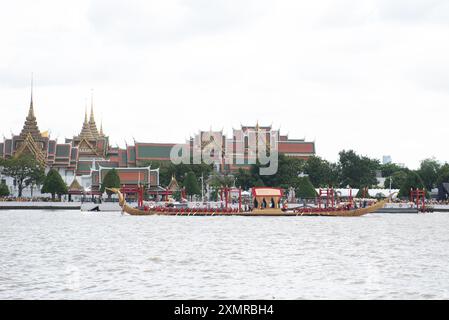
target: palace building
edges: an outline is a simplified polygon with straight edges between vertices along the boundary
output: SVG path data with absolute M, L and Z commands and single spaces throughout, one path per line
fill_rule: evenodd
M 27 154 L 34 156 L 46 169 L 46 173 L 51 168 L 56 169 L 69 187 L 69 191 L 74 191 L 74 195 L 85 191 L 91 194 L 98 194 L 102 180 L 107 172 L 113 168 L 117 169 L 122 184 L 133 185 L 141 184 L 153 189 L 159 187 L 159 169 L 152 169 L 147 165 L 140 167 L 136 167 L 136 146 L 123 149 L 109 146 L 109 138 L 103 132 L 102 124 L 98 130 L 95 120 L 93 103 L 92 102 L 89 118 L 86 110 L 80 132 L 70 139 L 65 139 L 64 144 L 50 138 L 47 132 L 40 132 L 35 114 L 32 93 L 30 105 L 22 130 L 19 135 L 14 135 L 10 138 L 6 138 L 0 144 L 0 157 L 5 159 Z M 12 178 L 3 176 L 1 180 L 9 186 L 12 194 L 16 194 L 16 184 Z M 39 190 L 32 191 L 28 188 L 23 191 L 23 196 L 40 196 Z M 144 148 L 144 152 L 149 152 Z
M 233 133 L 231 138 L 226 137 L 222 131 L 201 131 L 193 137 L 188 142 L 192 154 L 202 154 L 206 153 L 213 160 L 216 170 L 222 173 L 234 173 L 240 169 L 250 169 L 251 164 L 257 163 L 256 162 L 260 146 L 264 151 L 269 152 L 271 147 L 275 149 L 280 154 L 301 159 L 306 159 L 315 154 L 315 142 L 306 142 L 305 139 L 291 139 L 286 135 L 281 135 L 279 129 L 273 129 L 272 126 L 259 126 L 258 123 L 254 126 L 247 126 L 241 125 L 240 129 L 233 129 Z
M 93 99 L 91 103 L 89 116 L 86 108 L 83 121 L 79 133 L 61 143 L 51 138 L 47 132 L 40 132 L 33 103 L 33 95 L 31 91 L 31 96 L 29 110 L 20 133 L 0 142 L 0 158 L 8 158 L 15 157 L 25 154 L 31 154 L 45 167 L 47 172 L 51 168 L 57 169 L 65 182 L 75 194 L 86 192 L 93 194 L 98 194 L 103 179 L 106 173 L 113 168 L 117 170 L 122 183 L 126 185 L 146 185 L 152 192 L 157 192 L 167 190 L 159 185 L 159 169 L 150 167 L 152 161 L 169 161 L 172 148 L 177 144 L 171 143 L 135 142 L 125 148 L 113 147 L 109 144 L 109 137 L 104 133 L 102 123 L 98 129 L 95 119 Z M 249 169 L 255 153 L 251 146 L 251 138 L 265 136 L 267 147 L 272 143 L 276 144 L 278 152 L 288 156 L 306 159 L 315 154 L 315 142 L 307 142 L 303 139 L 291 139 L 286 135 L 280 135 L 280 130 L 275 130 L 270 126 L 243 126 L 239 129 L 233 129 L 233 134 L 231 138 L 227 138 L 222 131 L 201 131 L 184 143 L 193 156 L 196 152 L 208 152 L 214 160 L 215 169 L 221 173 L 234 173 L 240 168 Z M 15 181 L 8 177 L 0 177 L 10 188 L 13 194 L 16 193 Z M 32 190 L 24 189 L 24 196 L 29 196 Z M 40 196 L 39 190 L 34 190 L 34 196 Z

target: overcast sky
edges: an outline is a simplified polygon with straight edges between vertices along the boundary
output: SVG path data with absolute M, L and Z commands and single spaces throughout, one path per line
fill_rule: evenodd
M 53 138 L 71 137 L 81 130 L 86 102 L 94 88 L 94 103 L 97 123 L 102 119 L 105 133 L 109 135 L 112 144 L 123 145 L 134 140 L 149 142 L 181 142 L 200 129 L 223 129 L 228 133 L 242 124 L 272 125 L 292 137 L 316 141 L 317 154 L 331 161 L 337 160 L 340 149 L 354 149 L 359 153 L 380 159 L 384 155 L 391 155 L 394 161 L 416 168 L 420 160 L 433 156 L 442 161 L 449 161 L 449 149 L 447 145 L 449 113 L 449 1 L 445 0 L 316 0 L 312 1 L 224 0 L 166 0 L 30 1 L 16 0 L 3 3 L 0 14 L 0 133 L 7 136 L 20 131 L 29 106 L 30 74 L 34 73 L 34 104 L 40 130 L 50 130 Z

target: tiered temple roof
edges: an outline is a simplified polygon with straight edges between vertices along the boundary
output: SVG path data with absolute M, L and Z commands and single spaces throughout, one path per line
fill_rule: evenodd
M 90 132 L 91 132 L 93 137 L 96 139 L 100 138 L 100 135 L 97 128 L 95 121 L 93 107 L 93 103 L 91 106 L 91 109 L 89 123 Z
M 68 189 L 69 193 L 74 194 L 79 194 L 83 192 L 84 190 L 82 186 L 80 184 L 76 178 L 75 176 L 74 178 Z
M 89 123 L 87 113 L 87 109 L 85 112 L 85 116 L 81 132 L 80 131 L 79 138 L 80 138 L 88 140 L 95 140 L 95 138 L 92 133 L 90 124 Z
M 100 125 L 100 129 L 99 136 L 101 137 L 105 137 L 104 133 L 103 132 L 103 128 L 102 121 Z
M 179 185 L 174 175 L 173 174 L 170 182 L 168 186 L 167 185 L 167 190 L 172 191 L 179 191 L 180 189 Z
M 22 130 L 20 134 L 20 138 L 21 136 L 24 140 L 29 133 L 33 138 L 38 139 L 42 138 L 42 136 L 39 130 L 34 112 L 33 101 L 33 95 L 31 92 L 31 97 L 29 111 L 27 116 Z

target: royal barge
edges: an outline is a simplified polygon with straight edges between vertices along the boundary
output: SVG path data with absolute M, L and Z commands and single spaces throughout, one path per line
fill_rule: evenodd
M 372 213 L 384 207 L 390 199 L 386 199 L 378 201 L 374 200 L 365 207 L 361 208 L 355 208 L 351 203 L 329 207 L 306 208 L 302 207 L 288 208 L 285 204 L 281 207 L 280 201 L 282 196 L 282 190 L 275 188 L 253 188 L 254 208 L 246 211 L 239 206 L 239 208 L 231 208 L 227 207 L 221 208 L 178 208 L 171 206 L 158 206 L 152 207 L 144 205 L 142 200 L 139 201 L 139 205 L 135 207 L 129 205 L 119 188 L 109 188 L 109 190 L 117 194 L 122 212 L 135 216 L 159 215 L 174 216 L 322 216 L 345 217 L 356 217 Z M 266 204 L 271 202 L 271 207 L 267 207 Z

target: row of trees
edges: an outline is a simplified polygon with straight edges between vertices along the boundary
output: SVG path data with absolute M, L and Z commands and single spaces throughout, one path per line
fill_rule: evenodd
M 268 186 L 272 187 L 279 186 L 285 188 L 292 186 L 298 189 L 300 194 L 304 193 L 299 186 L 308 182 L 315 187 L 350 187 L 359 189 L 376 187 L 378 183 L 377 178 L 378 174 L 387 179 L 383 187 L 395 189 L 400 189 L 400 196 L 407 197 L 411 188 L 425 188 L 429 190 L 440 187 L 443 182 L 449 182 L 449 163 L 442 164 L 434 158 L 423 160 L 417 170 L 413 170 L 394 164 L 381 164 L 378 160 L 358 155 L 352 150 L 347 151 L 343 150 L 339 154 L 339 162 L 333 163 L 314 155 L 306 160 L 291 158 L 280 155 L 277 175 L 263 177 L 258 174 L 260 165 L 256 164 L 249 171 L 239 170 L 237 177 L 237 185 L 246 188 L 253 186 Z
M 155 161 L 144 164 L 160 169 L 160 185 L 168 186 L 173 175 L 185 190 L 187 195 L 191 196 L 201 194 L 201 188 L 199 182 L 200 176 L 214 191 L 223 186 L 230 186 L 235 185 L 246 190 L 254 186 L 263 186 L 287 188 L 294 187 L 299 197 L 315 197 L 314 187 L 351 187 L 360 189 L 373 187 L 377 185 L 376 176 L 380 173 L 386 179 L 384 188 L 400 189 L 400 196 L 406 197 L 409 193 L 410 188 L 425 188 L 429 190 L 439 186 L 444 182 L 449 182 L 449 163 L 442 164 L 433 158 L 423 160 L 418 170 L 413 170 L 394 164 L 380 164 L 379 160 L 358 155 L 352 150 L 347 151 L 343 150 L 339 154 L 339 159 L 335 164 L 317 156 L 313 156 L 305 160 L 279 155 L 278 164 L 278 172 L 274 175 L 259 175 L 261 165 L 257 163 L 248 170 L 240 169 L 235 175 L 220 175 L 214 172 L 212 165 L 201 164 L 189 165 L 184 164 L 176 165 L 169 162 L 163 162 Z M 0 172 L 15 179 L 19 197 L 21 197 L 24 188 L 42 186 L 41 192 L 51 194 L 53 199 L 68 192 L 67 187 L 57 170 L 51 169 L 46 175 L 43 167 L 29 154 L 15 158 L 7 159 L 0 159 Z M 105 192 L 105 187 L 120 187 L 120 180 L 116 170 L 112 169 L 105 177 L 100 191 Z M 5 184 L 0 184 L 0 196 L 9 195 L 9 190 Z
M 287 188 L 294 187 L 299 197 L 315 197 L 314 187 L 341 186 L 351 185 L 352 187 L 359 188 L 376 184 L 376 171 L 380 169 L 379 161 L 366 157 L 358 156 L 353 150 L 340 152 L 340 159 L 338 163 L 332 163 L 319 157 L 314 156 L 306 160 L 279 155 L 278 164 L 278 172 L 274 175 L 259 175 L 261 166 L 258 162 L 248 170 L 241 169 L 234 175 L 219 175 L 214 172 L 212 165 L 199 164 L 195 165 L 177 165 L 167 162 L 152 161 L 144 164 L 160 168 L 160 181 L 162 185 L 168 185 L 172 176 L 176 177 L 181 186 L 185 187 L 187 195 L 201 194 L 201 189 L 198 183 L 199 178 L 203 177 L 215 193 L 217 189 L 223 186 L 230 186 L 235 185 L 246 190 L 254 186 L 265 186 Z
M 251 166 L 250 170 L 240 169 L 235 175 L 218 175 L 214 173 L 211 166 L 205 165 L 174 165 L 170 163 L 151 162 L 152 167 L 160 167 L 160 179 L 163 185 L 167 185 L 173 174 L 185 188 L 188 195 L 199 194 L 198 178 L 202 176 L 207 180 L 212 189 L 217 189 L 222 186 L 230 186 L 235 185 L 246 190 L 254 186 L 263 186 L 287 188 L 291 187 L 295 188 L 298 197 L 315 197 L 315 187 L 349 187 L 361 189 L 377 187 L 378 183 L 377 176 L 380 175 L 386 178 L 384 188 L 399 189 L 401 197 L 407 197 L 411 188 L 425 188 L 429 190 L 438 187 L 444 182 L 449 182 L 449 164 L 441 164 L 435 159 L 424 159 L 417 171 L 394 164 L 381 164 L 379 160 L 359 155 L 352 150 L 344 150 L 339 153 L 339 160 L 335 162 L 330 162 L 317 156 L 305 160 L 279 155 L 278 170 L 275 175 L 260 175 L 259 170 L 261 166 L 259 163 Z
M 376 177 L 376 173 L 380 166 L 380 161 L 357 155 L 353 150 L 348 151 L 341 151 L 339 155 L 341 159 L 336 163 L 332 163 L 317 156 L 313 156 L 306 160 L 279 155 L 277 174 L 269 176 L 259 175 L 260 164 L 256 164 L 252 166 L 250 171 L 240 170 L 237 174 L 237 183 L 244 188 L 248 188 L 252 186 L 277 186 L 285 188 L 298 184 L 300 180 L 301 176 L 307 176 L 313 186 L 317 187 L 338 186 L 345 187 L 349 185 L 356 188 L 375 185 L 377 182 Z
M 31 193 L 36 186 L 42 186 L 41 191 L 43 193 L 51 193 L 53 201 L 58 194 L 59 198 L 64 194 L 67 194 L 68 190 L 67 186 L 58 172 L 51 168 L 45 176 L 45 168 L 30 155 L 24 155 L 16 158 L 4 159 L 0 159 L 0 171 L 3 175 L 11 177 L 15 180 L 18 192 L 18 196 L 22 197 L 24 188 L 31 187 Z M 9 196 L 9 190 L 5 183 L 0 183 L 0 196 Z

